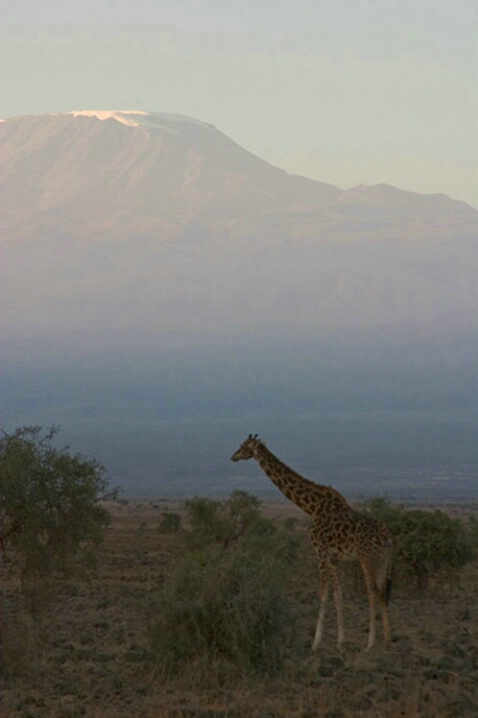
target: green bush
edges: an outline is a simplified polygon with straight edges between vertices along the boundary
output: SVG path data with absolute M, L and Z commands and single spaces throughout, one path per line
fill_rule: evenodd
M 185 502 L 185 507 L 189 528 L 186 534 L 187 542 L 189 546 L 197 548 L 204 547 L 212 543 L 223 542 L 228 532 L 228 523 L 224 514 L 221 502 L 203 497 L 196 497 Z
M 188 544 L 193 547 L 199 548 L 207 546 L 213 543 L 221 543 L 226 546 L 232 541 L 240 537 L 256 523 L 261 519 L 259 499 L 245 491 L 235 490 L 227 501 L 223 502 L 202 497 L 196 497 L 185 502 L 185 507 L 189 528 L 186 535 Z
M 181 523 L 181 519 L 180 515 L 174 512 L 166 511 L 162 513 L 158 528 L 158 532 L 168 534 L 177 533 L 180 529 Z
M 249 551 L 272 555 L 285 566 L 288 572 L 290 572 L 291 563 L 297 560 L 303 548 L 304 534 L 295 531 L 291 531 L 285 527 L 277 524 L 271 520 L 264 517 L 262 517 L 252 525 L 251 525 L 241 540 L 242 545 Z
M 300 535 L 275 526 L 272 521 L 260 517 L 249 525 L 238 541 L 227 546 L 215 544 L 191 552 L 176 566 L 159 594 L 149 621 L 149 632 L 152 656 L 157 669 L 164 676 L 191 670 L 191 665 L 206 667 L 215 666 L 216 677 L 221 671 L 225 676 L 244 675 L 254 672 L 273 673 L 281 667 L 290 637 L 292 616 L 285 592 L 291 562 L 297 559 L 302 540 Z M 193 504 L 203 510 L 205 503 Z M 218 509 L 212 508 L 213 518 Z
M 468 528 L 471 541 L 473 548 L 478 548 L 478 520 L 475 515 L 471 515 L 469 518 Z
M 226 503 L 226 510 L 232 520 L 241 523 L 246 529 L 260 518 L 261 512 L 261 503 L 257 497 L 242 490 L 234 490 Z
M 222 666 L 222 671 L 229 676 L 246 675 L 252 672 L 273 673 L 281 667 L 290 632 L 291 616 L 284 592 L 288 564 L 283 555 L 268 550 L 257 551 L 257 543 L 241 542 L 229 549 L 213 546 L 185 557 L 176 567 L 159 595 L 150 619 L 149 632 L 151 652 L 156 668 L 162 676 L 169 676 L 191 670 L 191 666 L 202 665 L 206 671 L 212 666 Z
M 428 511 L 419 509 L 405 509 L 394 506 L 384 499 L 378 498 L 368 502 L 362 506 L 377 518 L 387 523 L 393 533 L 395 542 L 394 561 L 395 566 L 394 575 L 399 574 L 404 579 L 412 577 L 420 588 L 426 586 L 429 577 L 442 571 L 459 569 L 475 558 L 472 535 L 460 519 L 453 519 L 441 510 Z
M 475 555 L 464 525 L 460 520 L 450 518 L 447 514 L 438 510 L 432 512 L 420 510 L 404 511 L 398 537 L 399 556 L 411 567 L 419 585 L 425 585 L 429 576 L 443 569 L 459 569 L 474 559 Z

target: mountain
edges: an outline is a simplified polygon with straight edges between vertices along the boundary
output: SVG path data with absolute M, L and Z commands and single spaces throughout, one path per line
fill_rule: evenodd
M 361 186 L 348 191 L 323 183 L 288 174 L 244 150 L 212 126 L 187 117 L 160 113 L 85 111 L 5 119 L 0 126 L 2 153 L 2 192 L 5 214 L 4 237 L 49 237 L 61 233 L 69 237 L 113 237 L 157 233 L 163 241 L 199 230 L 218 237 L 252 236 L 259 229 L 262 236 L 287 236 L 316 242 L 323 237 L 390 236 L 418 230 L 428 235 L 476 227 L 476 212 L 462 203 L 453 201 L 442 195 L 422 196 L 383 185 L 372 187 Z
M 261 331 L 276 333 L 278 326 L 293 331 L 396 325 L 431 330 L 444 323 L 449 327 L 476 325 L 476 239 L 478 235 L 478 211 L 441 195 L 423 196 L 386 186 L 360 187 L 344 191 L 330 185 L 287 174 L 247 152 L 210 125 L 185 117 L 161 113 L 85 111 L 7 119 L 0 124 L 1 160 L 1 191 L 3 199 L 2 241 L 8 270 L 1 293 L 12 308 L 6 319 L 13 334 L 56 332 L 104 330 L 148 330 L 152 323 L 159 332 L 226 330 L 233 318 L 236 334 L 260 323 Z
M 82 111 L 11 118 L 0 121 L 1 250 L 2 352 L 4 370 L 0 378 L 4 426 L 60 423 L 71 442 L 99 456 L 126 487 L 162 486 L 179 493 L 229 474 L 225 447 L 213 455 L 217 444 L 234 449 L 243 432 L 263 431 L 286 447 L 308 475 L 317 468 L 343 478 L 343 471 L 383 468 L 390 478 L 399 466 L 415 471 L 458 471 L 478 464 L 475 436 L 478 400 L 476 359 L 478 344 L 478 211 L 443 195 L 422 195 L 383 185 L 343 189 L 283 172 L 243 149 L 211 125 L 184 116 L 136 111 Z
M 77 237 L 92 232 L 110 236 L 159 232 L 162 239 L 177 237 L 195 223 L 208 223 L 217 231 L 276 212 L 291 211 L 302 206 L 316 209 L 340 193 L 338 188 L 289 175 L 247 152 L 210 125 L 186 117 L 139 112 L 74 112 L 67 114 L 44 115 L 15 118 L 4 121 L 1 126 L 3 155 L 4 196 L 7 204 L 7 235 L 22 236 L 33 230 L 43 236 L 51 236 L 52 231 Z

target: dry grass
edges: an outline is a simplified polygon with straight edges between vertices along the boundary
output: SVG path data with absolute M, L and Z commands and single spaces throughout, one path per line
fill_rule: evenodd
M 438 578 L 425 594 L 416 596 L 410 588 L 398 587 L 392 596 L 391 615 L 395 642 L 386 654 L 379 645 L 369 656 L 363 652 L 367 636 L 367 602 L 356 588 L 353 574 L 349 575 L 345 592 L 346 648 L 340 656 L 335 647 L 335 620 L 331 602 L 324 647 L 318 656 L 309 653 L 317 613 L 316 572 L 313 554 L 304 540 L 304 558 L 292 572 L 290 590 L 297 614 L 297 645 L 280 676 L 268 679 L 220 678 L 221 666 L 207 666 L 208 682 L 202 664 L 166 684 L 158 680 L 145 657 L 147 653 L 146 616 L 151 597 L 163 583 L 172 564 L 184 549 L 177 535 L 163 535 L 157 531 L 162 509 L 178 510 L 163 503 L 144 502 L 115 507 L 113 523 L 101 548 L 96 573 L 58 585 L 57 591 L 28 597 L 37 603 L 35 620 L 27 613 L 13 568 L 3 567 L 0 599 L 2 634 L 0 680 L 0 713 L 3 718 L 112 718 L 129 715 L 139 718 L 390 718 L 475 718 L 478 714 L 478 564 L 472 564 L 461 572 L 458 580 L 443 582 Z M 268 515 L 284 517 L 284 506 L 267 508 Z

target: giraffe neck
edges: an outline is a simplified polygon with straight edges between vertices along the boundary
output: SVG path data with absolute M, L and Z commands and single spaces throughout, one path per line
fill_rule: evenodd
M 323 486 L 303 477 L 278 459 L 262 442 L 255 451 L 254 457 L 264 472 L 286 497 L 307 513 L 316 517 L 324 506 L 332 499 L 334 502 L 338 500 L 340 504 L 347 505 L 347 503 L 340 493 L 330 487 Z

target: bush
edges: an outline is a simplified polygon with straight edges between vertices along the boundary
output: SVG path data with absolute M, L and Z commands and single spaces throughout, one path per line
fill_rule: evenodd
M 461 568 L 475 558 L 471 533 L 460 520 L 451 518 L 441 510 L 427 511 L 418 509 L 408 510 L 392 506 L 387 500 L 379 498 L 366 503 L 363 507 L 379 519 L 387 523 L 393 533 L 395 541 L 394 561 L 399 573 L 404 577 L 413 577 L 419 587 L 425 587 L 429 577 L 443 570 L 455 570 Z
M 257 497 L 242 490 L 234 490 L 226 503 L 226 509 L 228 514 L 232 520 L 240 524 L 245 528 L 247 528 L 256 522 L 260 518 L 261 512 L 261 503 Z
M 450 518 L 447 514 L 438 510 L 431 512 L 420 510 L 404 511 L 398 537 L 399 556 L 412 568 L 419 586 L 425 586 L 429 576 L 443 569 L 459 569 L 474 559 L 475 555 L 469 537 L 463 524 L 460 520 Z
M 163 677 L 191 671 L 193 665 L 209 673 L 215 665 L 215 680 L 221 670 L 225 680 L 253 672 L 272 673 L 281 667 L 290 635 L 291 615 L 284 591 L 292 548 L 285 550 L 284 532 L 280 530 L 276 533 L 245 536 L 230 549 L 214 545 L 185 557 L 176 567 L 160 594 L 151 616 L 149 631 L 152 656 L 157 669 Z
M 189 545 L 196 548 L 203 547 L 216 542 L 223 542 L 227 535 L 229 526 L 223 511 L 221 502 L 202 497 L 196 497 L 185 502 L 185 508 L 189 526 L 186 536 Z
M 478 546 L 478 518 L 474 515 L 469 516 L 469 521 L 468 528 L 472 546 L 476 549 Z
M 181 520 L 180 515 L 174 512 L 166 511 L 162 513 L 159 525 L 157 530 L 161 533 L 169 534 L 176 533 L 180 530 Z
M 227 545 L 241 536 L 261 519 L 259 499 L 245 491 L 235 490 L 226 502 L 222 502 L 202 497 L 195 497 L 184 504 L 190 528 L 187 534 L 187 541 L 189 545 L 198 548 L 207 546 L 213 543 L 221 543 Z
M 186 533 L 187 543 L 194 550 L 177 564 L 158 596 L 149 618 L 150 655 L 159 674 L 164 677 L 204 672 L 200 679 L 224 681 L 255 672 L 272 673 L 281 667 L 290 635 L 291 615 L 285 593 L 291 562 L 296 559 L 302 542 L 302 535 L 284 528 L 261 516 L 259 500 L 243 491 L 235 491 L 227 501 L 221 502 L 196 496 L 185 504 L 189 528 Z
M 56 429 L 43 433 L 41 427 L 23 427 L 10 434 L 4 433 L 0 443 L 0 538 L 5 549 L 12 548 L 21 568 L 23 580 L 47 576 L 59 569 L 66 572 L 70 567 L 73 557 L 80 557 L 85 564 L 92 560 L 92 549 L 101 540 L 103 530 L 109 521 L 109 514 L 100 502 L 115 495 L 107 489 L 106 470 L 96 460 L 70 453 L 67 448 L 59 449 L 53 446 Z

